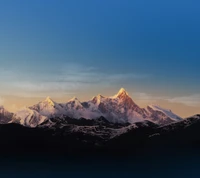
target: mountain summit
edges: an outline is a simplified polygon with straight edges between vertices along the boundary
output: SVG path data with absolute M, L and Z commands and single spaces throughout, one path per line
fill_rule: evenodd
M 115 96 L 114 94 L 114 97 L 123 98 L 128 96 L 128 92 L 123 88 L 121 88 Z
M 48 97 L 43 101 L 24 110 L 25 114 L 23 114 L 23 111 L 17 112 L 17 118 L 21 117 L 20 123 L 28 123 L 22 120 L 27 120 L 28 114 L 30 118 L 34 118 L 34 125 L 32 121 L 31 126 L 39 124 L 43 121 L 46 121 L 46 118 L 62 118 L 67 116 L 76 119 L 84 118 L 87 119 L 96 119 L 102 117 L 106 118 L 109 122 L 116 123 L 130 123 L 132 124 L 136 122 L 142 122 L 148 120 L 161 125 L 182 120 L 182 118 L 173 113 L 169 110 L 156 106 L 151 105 L 146 108 L 142 108 L 137 105 L 128 94 L 128 92 L 122 87 L 118 92 L 118 93 L 113 96 L 109 97 L 105 97 L 99 94 L 88 101 L 82 102 L 75 97 L 71 99 L 65 103 L 57 103 Z
M 44 103 L 46 103 L 53 106 L 55 105 L 55 102 L 48 96 L 44 101 Z
M 128 95 L 128 92 L 123 88 L 121 88 L 118 93 L 117 96 L 118 94 L 118 96 L 123 94 Z

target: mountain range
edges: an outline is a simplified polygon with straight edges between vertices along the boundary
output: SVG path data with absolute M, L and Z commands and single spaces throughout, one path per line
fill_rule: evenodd
M 160 125 L 168 124 L 174 122 L 182 120 L 182 118 L 174 113 L 170 110 L 154 105 L 150 105 L 145 108 L 142 108 L 137 105 L 128 94 L 128 92 L 122 87 L 117 94 L 113 96 L 109 97 L 105 97 L 100 94 L 94 97 L 90 101 L 81 102 L 75 97 L 71 99 L 65 103 L 58 103 L 54 101 L 49 97 L 35 105 L 29 107 L 25 107 L 13 114 L 9 114 L 12 116 L 11 122 L 19 123 L 25 126 L 32 127 L 37 127 L 42 123 L 52 118 L 58 117 L 59 118 L 63 118 L 67 116 L 76 119 L 84 118 L 87 119 L 96 119 L 102 117 L 106 118 L 109 122 L 116 123 L 131 123 L 140 122 L 148 120 Z M 5 114 L 5 122 L 10 120 L 6 119 L 7 116 Z
M 118 93 L 111 97 L 107 97 L 100 95 L 95 96 L 90 101 L 81 102 L 75 97 L 65 103 L 58 103 L 54 101 L 49 97 L 35 105 L 23 108 L 12 114 L 2 106 L 0 108 L 0 130 L 1 150 L 10 151 L 14 148 L 19 152 L 34 151 L 42 151 L 62 152 L 86 149 L 91 150 L 101 149 L 106 150 L 127 150 L 131 151 L 138 149 L 148 151 L 151 149 L 155 151 L 162 145 L 166 148 L 165 145 L 182 145 L 186 144 L 191 145 L 198 143 L 200 144 L 200 138 L 198 134 L 200 126 L 200 115 L 195 115 L 188 118 L 182 118 L 171 111 L 155 105 L 150 105 L 145 108 L 141 108 L 134 102 L 125 89 L 121 88 Z

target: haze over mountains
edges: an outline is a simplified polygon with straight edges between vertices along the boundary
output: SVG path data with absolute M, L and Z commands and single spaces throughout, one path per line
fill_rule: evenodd
M 41 124 L 51 118 L 55 118 L 56 117 L 60 118 L 69 117 L 75 119 L 85 118 L 86 119 L 96 119 L 102 117 L 106 118 L 109 122 L 114 123 L 130 123 L 141 122 L 145 120 L 148 120 L 160 125 L 168 124 L 174 122 L 182 120 L 182 118 L 173 113 L 171 110 L 165 109 L 158 106 L 152 105 L 147 106 L 146 108 L 142 108 L 137 105 L 128 94 L 128 92 L 123 88 L 121 88 L 118 93 L 113 96 L 109 97 L 105 97 L 100 94 L 94 97 L 90 101 L 81 102 L 75 97 L 65 103 L 58 103 L 54 101 L 49 97 L 35 105 L 29 107 L 25 107 L 19 110 L 15 114 L 10 113 L 4 109 L 0 110 L 1 114 L 1 121 L 4 117 L 4 123 L 8 122 L 12 122 L 19 123 L 25 126 L 31 127 L 35 127 Z

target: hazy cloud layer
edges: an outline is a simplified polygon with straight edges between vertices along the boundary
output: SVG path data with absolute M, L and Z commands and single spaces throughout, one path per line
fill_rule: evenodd
M 178 103 L 183 104 L 187 106 L 195 107 L 199 107 L 200 105 L 200 94 L 196 94 L 187 96 L 176 97 L 162 96 L 152 96 L 151 94 L 145 93 L 143 93 L 137 92 L 133 94 L 132 97 L 141 101 L 147 102 L 148 103 L 155 102 L 159 100 L 163 100 L 173 103 Z
M 71 64 L 65 64 L 59 68 L 52 70 L 47 68 L 43 70 L 45 71 L 32 70 L 27 73 L 27 75 L 24 75 L 24 71 L 16 70 L 11 70 L 0 68 L 0 76 L 1 88 L 0 93 L 1 95 L 6 94 L 10 95 L 10 94 L 18 96 L 27 97 L 45 97 L 48 95 L 52 96 L 57 97 L 64 95 L 76 95 L 76 92 L 79 92 L 83 90 L 86 90 L 92 87 L 108 87 L 116 84 L 123 84 L 131 81 L 148 79 L 149 75 L 144 74 L 126 73 L 111 73 L 108 71 L 101 70 L 97 68 L 91 67 L 87 67 L 83 65 Z M 173 103 L 180 103 L 189 106 L 195 107 L 200 105 L 200 94 L 196 94 L 185 96 L 178 97 L 160 96 L 154 96 L 148 93 L 137 92 L 132 94 L 133 99 L 135 99 L 149 103 L 155 103 L 159 100 L 164 100 Z M 0 97 L 0 104 L 1 106 L 4 102 L 3 98 Z
M 48 95 L 52 96 L 57 97 L 65 95 L 76 95 L 76 93 L 90 88 L 103 87 L 107 87 L 115 85 L 120 84 L 120 85 L 132 82 L 135 80 L 142 80 L 149 79 L 150 75 L 145 74 L 127 73 L 112 73 L 109 71 L 105 71 L 102 69 L 75 64 L 70 63 L 63 65 L 58 68 L 52 70 L 48 67 L 43 70 L 33 69 L 30 71 L 26 71 L 24 76 L 24 71 L 13 69 L 15 68 L 6 69 L 0 67 L 0 80 L 1 86 L 0 93 L 3 97 L 4 94 L 11 95 L 26 97 L 45 97 Z M 195 107 L 200 105 L 200 94 L 193 94 L 186 96 L 175 97 L 165 96 L 154 96 L 148 93 L 143 92 L 137 92 L 132 94 L 133 99 L 135 99 L 149 103 L 155 103 L 159 100 L 164 100 L 168 102 L 175 103 L 180 103 L 189 106 Z M 0 104 L 1 106 L 4 102 L 3 98 L 0 98 Z
M 115 84 L 123 83 L 123 82 L 136 80 L 140 79 L 144 79 L 148 77 L 148 75 L 141 74 L 127 73 L 111 73 L 108 71 L 103 71 L 101 68 L 101 71 L 97 68 L 74 64 L 65 64 L 53 71 L 52 70 L 44 69 L 44 71 L 40 71 L 34 72 L 35 70 L 29 71 L 27 75 L 23 75 L 24 71 L 4 70 L 5 69 L 0 70 L 0 81 L 3 85 L 0 92 L 4 94 L 10 94 L 11 91 L 14 95 L 26 97 L 37 96 L 43 97 L 47 95 L 54 95 L 60 96 L 64 94 L 73 94 L 78 91 L 87 89 L 91 87 L 108 86 Z
M 196 107 L 200 107 L 200 94 L 195 94 L 193 95 L 185 96 L 170 98 L 171 99 L 167 99 L 167 101 L 175 103 L 180 103 L 184 104 L 188 106 Z
M 132 98 L 133 96 L 133 100 L 134 98 L 148 103 L 157 101 L 158 100 L 166 100 L 167 98 L 168 97 L 158 96 L 154 96 L 150 94 L 146 93 L 136 92 L 137 93 L 133 93 Z

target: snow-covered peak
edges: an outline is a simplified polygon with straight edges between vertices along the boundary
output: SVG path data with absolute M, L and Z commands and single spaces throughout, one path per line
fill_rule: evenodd
M 50 96 L 47 96 L 45 100 L 46 101 L 47 101 L 51 100 Z
M 110 98 L 116 99 L 114 98 L 124 98 L 129 96 L 127 91 L 123 88 L 121 88 L 118 92 L 117 94 Z
M 44 102 L 49 104 L 50 105 L 54 106 L 55 104 L 55 102 L 48 96 L 45 100 Z
M 77 97 L 74 97 L 72 98 L 67 102 L 76 101 L 80 102 Z
M 155 105 L 148 105 L 147 108 L 148 111 L 151 112 L 153 111 L 162 113 L 166 116 L 175 121 L 179 121 L 183 119 L 182 118 L 173 113 L 170 109 L 165 109 L 159 106 Z
M 118 93 L 117 95 L 125 94 L 128 95 L 127 91 L 123 88 L 121 88 Z
M 24 107 L 22 108 L 15 113 L 13 118 L 13 122 L 16 122 L 21 124 L 25 126 L 34 127 L 35 127 L 42 123 L 48 119 L 46 116 L 41 115 L 35 110 L 33 110 L 27 107 Z
M 100 94 L 99 94 L 95 97 L 100 98 L 106 98 Z
M 74 97 L 68 101 L 66 105 L 67 105 L 68 109 L 71 108 L 75 108 L 73 109 L 78 108 L 83 108 L 82 104 L 81 103 L 78 99 L 79 98 Z
M 63 109 L 61 104 L 59 104 L 54 101 L 49 97 L 47 97 L 44 101 L 40 102 L 37 104 L 30 107 L 28 108 L 36 111 L 40 114 L 48 117 L 59 116 L 63 113 Z
M 92 98 L 92 103 L 98 105 L 101 103 L 102 99 L 106 98 L 105 97 L 99 94 L 98 95 Z
M 152 104 L 147 106 L 148 107 L 149 107 L 155 110 L 162 111 L 173 112 L 169 109 L 165 109 L 157 105 Z

